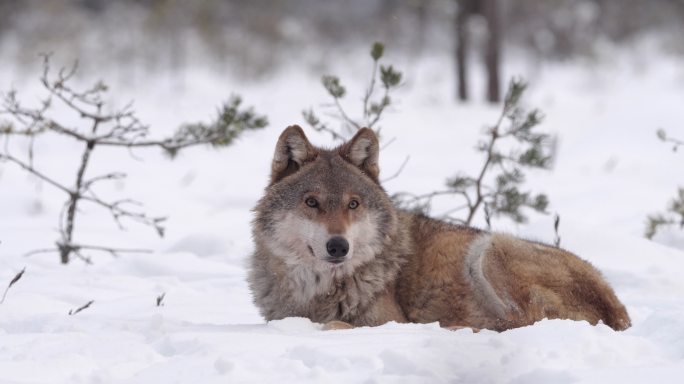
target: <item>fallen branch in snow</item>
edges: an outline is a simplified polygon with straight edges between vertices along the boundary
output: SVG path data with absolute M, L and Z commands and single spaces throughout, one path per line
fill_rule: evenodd
M 0 300 L 0 304 L 3 304 L 6 298 L 6 296 L 10 288 L 20 280 L 23 276 L 25 272 L 26 268 L 24 267 L 20 272 L 16 274 L 5 289 L 1 299 Z
M 94 302 L 94 300 L 91 300 L 87 302 L 87 303 L 80 307 L 74 310 L 69 310 L 68 315 L 72 316 L 90 307 Z
M 50 55 L 43 55 L 43 70 L 40 80 L 47 94 L 38 107 L 25 107 L 20 103 L 15 90 L 1 96 L 0 116 L 9 117 L 8 121 L 0 121 L 0 135 L 5 137 L 4 150 L 0 150 L 0 161 L 11 163 L 66 194 L 67 198 L 59 217 L 59 229 L 60 237 L 55 248 L 38 250 L 28 254 L 55 252 L 59 254 L 61 263 L 67 264 L 72 256 L 91 264 L 91 258 L 81 252 L 85 250 L 105 252 L 114 256 L 126 252 L 150 252 L 146 250 L 86 245 L 80 244 L 73 239 L 80 205 L 86 202 L 107 210 L 120 229 L 125 229 L 122 220 L 134 221 L 153 228 L 160 237 L 164 236 L 166 217 L 149 215 L 142 211 L 140 202 L 126 198 L 111 201 L 99 197 L 95 191 L 94 186 L 106 181 L 124 180 L 127 174 L 120 172 L 113 172 L 90 177 L 87 172 L 94 150 L 101 147 L 143 148 L 159 147 L 172 157 L 182 149 L 199 145 L 228 146 L 245 131 L 263 128 L 268 124 L 266 118 L 255 114 L 251 108 L 241 109 L 241 99 L 235 95 L 219 109 L 217 119 L 210 124 L 198 123 L 181 125 L 171 137 L 156 140 L 148 139 L 149 127 L 141 123 L 129 104 L 113 112 L 105 112 L 104 94 L 108 88 L 102 81 L 85 90 L 76 90 L 69 85 L 77 72 L 77 64 L 68 70 L 63 69 L 53 76 L 50 70 Z M 68 137 L 83 144 L 80 162 L 75 170 L 75 179 L 69 183 L 57 179 L 38 169 L 34 164 L 34 144 L 37 137 L 46 133 L 52 133 Z M 54 119 L 49 113 L 55 101 L 76 115 L 86 127 L 73 126 Z M 11 137 L 21 137 L 27 140 L 28 148 L 27 160 L 10 153 L 9 141 Z

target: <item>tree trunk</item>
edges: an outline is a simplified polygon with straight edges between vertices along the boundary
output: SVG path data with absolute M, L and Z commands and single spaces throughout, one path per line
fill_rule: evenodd
M 469 0 L 460 0 L 458 3 L 458 10 L 456 14 L 454 30 L 455 34 L 456 45 L 455 49 L 457 78 L 457 88 L 458 92 L 457 96 L 460 101 L 468 101 L 468 94 L 467 60 L 468 50 L 468 46 L 469 38 L 467 26 L 467 22 L 470 12 Z
M 414 43 L 416 48 L 415 51 L 421 53 L 426 41 L 426 32 L 429 20 L 428 19 L 428 11 L 427 13 L 428 6 L 427 2 L 430 0 L 419 0 L 414 6 L 415 10 L 417 25 Z
M 485 62 L 487 74 L 487 100 L 493 103 L 497 103 L 501 100 L 500 91 L 500 67 L 501 45 L 501 20 L 498 0 L 483 0 L 483 13 L 487 22 L 488 32 L 488 40 L 486 49 Z

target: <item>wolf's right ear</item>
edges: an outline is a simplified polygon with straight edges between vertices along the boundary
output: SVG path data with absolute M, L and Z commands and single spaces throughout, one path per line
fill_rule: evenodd
M 339 151 L 343 158 L 360 169 L 375 181 L 378 182 L 379 168 L 378 164 L 379 148 L 379 142 L 374 130 L 367 128 L 360 128 L 353 138 L 339 148 Z
M 275 183 L 287 176 L 294 173 L 307 162 L 315 160 L 318 154 L 317 150 L 310 144 L 301 127 L 297 125 L 292 125 L 285 129 L 281 134 L 277 143 L 272 163 L 271 184 Z

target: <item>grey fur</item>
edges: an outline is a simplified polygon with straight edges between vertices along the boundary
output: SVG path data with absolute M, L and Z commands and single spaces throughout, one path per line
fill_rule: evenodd
M 398 214 L 384 190 L 357 166 L 364 164 L 363 153 L 372 161 L 377 160 L 377 146 L 373 150 L 365 137 L 353 155 L 354 164 L 344 158 L 335 150 L 318 152 L 315 161 L 301 164 L 301 168 L 281 179 L 276 175 L 272 175 L 273 182 L 255 208 L 256 217 L 253 223 L 254 253 L 251 258 L 248 280 L 256 305 L 267 320 L 279 319 L 291 316 L 307 317 L 316 322 L 340 320 L 357 325 L 377 325 L 382 323 L 373 307 L 376 297 L 385 292 L 398 275 L 401 265 L 405 263 L 411 246 L 407 228 L 400 227 Z M 363 238 L 355 244 L 351 243 L 350 260 L 340 265 L 333 265 L 309 254 L 291 235 L 294 215 L 304 196 L 313 190 L 326 198 L 320 203 L 331 211 L 344 203 L 344 194 L 352 192 L 361 199 L 361 203 L 368 213 L 368 224 L 354 230 L 353 223 L 347 234 L 350 239 Z M 288 161 L 277 155 L 273 162 L 283 163 Z M 300 156 L 302 151 L 291 151 L 289 156 Z M 307 147 L 307 143 L 298 142 L 298 147 Z M 293 140 L 285 138 L 289 144 Z

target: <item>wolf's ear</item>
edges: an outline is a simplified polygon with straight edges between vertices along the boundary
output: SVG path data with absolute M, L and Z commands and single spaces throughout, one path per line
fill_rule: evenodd
M 299 168 L 307 162 L 314 160 L 318 154 L 316 149 L 310 144 L 301 127 L 294 125 L 285 129 L 281 134 L 277 143 L 272 163 L 271 184 L 272 184 L 291 174 L 296 172 Z
M 379 142 L 374 130 L 367 128 L 361 128 L 351 140 L 340 147 L 340 155 L 346 160 L 359 168 L 370 177 L 377 182 L 379 173 L 378 159 L 379 153 Z

